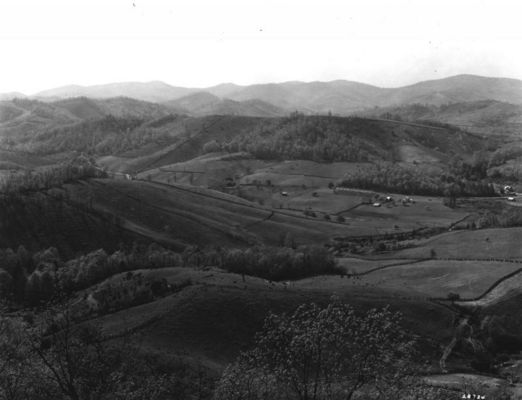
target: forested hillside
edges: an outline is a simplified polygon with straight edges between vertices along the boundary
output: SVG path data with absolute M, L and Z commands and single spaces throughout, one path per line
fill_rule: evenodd
M 326 116 L 305 116 L 298 113 L 286 118 L 265 121 L 245 136 L 237 136 L 231 141 L 219 144 L 219 147 L 230 152 L 245 151 L 260 159 L 300 159 L 324 162 L 343 161 L 376 161 L 380 160 L 401 161 L 401 145 L 410 145 L 423 149 L 432 149 L 441 158 L 448 157 L 460 151 L 462 154 L 471 153 L 483 145 L 481 139 L 464 133 L 455 128 L 446 129 L 417 126 L 405 126 L 360 118 L 346 118 Z
M 438 122 L 453 125 L 489 136 L 494 135 L 510 136 L 518 133 L 522 127 L 522 106 L 518 104 L 513 104 L 491 100 L 484 100 L 471 102 L 450 102 L 445 104 L 435 105 L 420 103 L 384 108 L 376 108 L 359 113 L 359 115 L 374 116 L 390 119 L 424 123 L 431 122 Z

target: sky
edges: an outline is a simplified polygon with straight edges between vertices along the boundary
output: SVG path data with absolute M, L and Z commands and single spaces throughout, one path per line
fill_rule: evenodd
M 307 81 L 344 79 L 372 84 L 383 87 L 395 87 L 464 73 L 522 79 L 522 1 L 512 0 L 267 0 L 0 0 L 0 93 L 15 91 L 32 94 L 45 89 L 71 84 L 88 85 L 127 81 L 163 81 L 175 86 L 204 87 L 226 82 L 245 84 L 298 80 Z

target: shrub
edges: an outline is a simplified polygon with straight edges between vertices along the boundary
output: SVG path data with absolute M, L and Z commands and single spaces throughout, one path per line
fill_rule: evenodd
M 414 343 L 400 325 L 400 316 L 386 309 L 369 311 L 359 316 L 350 306 L 335 301 L 323 308 L 315 304 L 303 304 L 291 315 L 268 315 L 263 328 L 256 337 L 255 346 L 252 350 L 241 354 L 237 361 L 226 369 L 218 383 L 216 394 L 216 400 L 263 399 L 271 398 L 275 400 L 292 398 L 324 400 L 352 399 L 357 392 L 364 391 L 375 398 L 408 398 L 411 392 L 420 382 L 412 376 L 414 369 L 409 367 L 412 360 Z

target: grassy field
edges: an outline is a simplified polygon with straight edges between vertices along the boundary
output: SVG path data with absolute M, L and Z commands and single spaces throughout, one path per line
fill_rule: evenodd
M 190 279 L 192 284 L 179 292 L 153 302 L 134 307 L 104 316 L 97 319 L 107 334 L 117 334 L 127 330 L 136 331 L 149 349 L 187 354 L 209 366 L 219 369 L 236 357 L 239 351 L 251 345 L 254 333 L 259 330 L 268 311 L 279 313 L 293 310 L 300 304 L 307 302 L 326 303 L 335 291 L 319 285 L 309 287 L 294 285 L 270 284 L 261 279 L 249 277 L 243 282 L 240 275 L 224 273 L 215 269 L 199 270 L 179 268 L 168 269 L 141 272 L 146 274 L 164 278 L 173 285 Z M 338 293 L 342 299 L 353 305 L 359 311 L 374 307 L 382 307 L 390 303 L 392 309 L 403 312 L 405 326 L 425 338 L 426 353 L 438 354 L 437 343 L 447 341 L 451 336 L 453 316 L 447 308 L 419 299 L 414 300 L 400 296 L 397 292 L 375 288 L 354 287 L 349 291 Z
M 453 389 L 456 389 L 466 393 L 482 395 L 488 391 L 494 390 L 498 389 L 501 385 L 507 385 L 505 380 L 488 376 L 465 373 L 457 373 L 453 374 L 435 375 L 425 377 L 425 381 L 431 385 L 437 387 Z M 516 399 L 522 398 L 522 383 L 512 385 L 507 388 L 508 393 L 511 393 L 514 397 Z M 462 388 L 470 388 L 466 390 L 462 390 Z M 490 398 L 488 395 L 486 398 Z
M 264 188 L 269 181 L 273 188 L 267 188 L 276 192 L 287 189 L 291 189 L 314 188 L 327 188 L 329 183 L 333 183 L 341 179 L 348 172 L 365 165 L 360 163 L 334 163 L 326 164 L 309 161 L 298 160 L 292 161 L 266 161 L 255 159 L 245 153 L 210 153 L 190 160 L 167 165 L 141 172 L 138 177 L 146 178 L 150 175 L 151 179 L 160 182 L 176 182 L 214 188 L 224 186 L 227 178 L 233 179 L 236 183 L 243 185 L 253 185 L 256 181 Z M 268 200 L 269 195 L 263 197 Z
M 494 262 L 460 261 L 430 260 L 412 264 L 394 266 L 372 272 L 354 279 L 354 284 L 371 286 L 420 293 L 430 297 L 445 297 L 450 293 L 457 293 L 463 298 L 471 298 L 481 295 L 496 281 L 502 277 L 520 268 L 520 264 Z
M 378 261 L 380 260 L 362 259 L 353 257 L 341 257 L 336 259 L 337 263 L 345 269 L 347 273 L 352 274 L 358 274 L 370 271 L 385 266 L 404 262 L 405 263 L 413 261 L 409 259 L 384 260 Z
M 350 224 L 355 224 L 361 227 L 363 231 L 377 234 L 416 229 L 422 227 L 449 227 L 454 223 L 465 218 L 468 214 L 465 210 L 457 209 L 451 209 L 445 206 L 442 198 L 415 196 L 415 204 L 402 205 L 400 200 L 406 196 L 390 193 L 380 193 L 380 197 L 390 195 L 397 201 L 393 203 L 385 203 L 380 200 L 382 206 L 378 207 L 363 203 L 373 199 L 377 193 L 372 191 L 350 190 L 336 193 L 326 187 L 320 188 L 303 188 L 299 186 L 266 187 L 262 186 L 242 186 L 239 191 L 239 196 L 275 209 L 289 209 L 303 212 L 307 210 L 315 212 L 318 216 L 324 218 L 327 213 L 335 221 L 340 214 Z M 284 190 L 286 195 L 281 195 Z
M 181 242 L 198 244 L 202 246 L 217 245 L 244 246 L 259 243 L 276 244 L 289 232 L 298 243 L 327 243 L 332 237 L 360 231 L 357 226 L 335 223 L 316 218 L 308 218 L 291 212 L 273 211 L 223 193 L 180 185 L 172 186 L 140 181 L 110 180 L 93 180 L 83 185 L 72 185 L 67 188 L 71 198 L 81 200 L 89 197 L 93 199 L 93 207 L 111 213 L 122 220 L 168 236 Z
M 393 257 L 402 258 L 417 258 L 428 257 L 432 248 L 435 252 L 437 257 L 444 258 L 485 259 L 497 258 L 500 259 L 522 259 L 522 248 L 520 244 L 522 241 L 522 228 L 515 227 L 515 228 L 471 230 L 451 231 L 428 239 L 409 242 L 416 247 L 402 250 L 394 253 Z
M 139 178 L 166 183 L 208 187 L 224 190 L 227 182 L 234 182 L 237 186 L 226 190 L 232 194 L 258 204 L 265 208 L 270 208 L 280 211 L 293 211 L 303 214 L 305 210 L 315 212 L 318 219 L 330 218 L 336 222 L 341 215 L 355 234 L 378 234 L 417 229 L 419 227 L 448 226 L 467 216 L 466 211 L 444 207 L 442 198 L 415 197 L 415 204 L 402 205 L 400 201 L 404 195 L 391 194 L 397 202 L 375 207 L 361 203 L 375 200 L 376 192 L 356 189 L 334 193 L 327 185 L 341 181 L 344 174 L 359 168 L 364 168 L 366 164 L 341 162 L 326 164 L 303 160 L 279 161 L 263 161 L 250 158 L 244 153 L 227 154 L 223 153 L 211 153 L 194 159 L 144 171 L 138 175 Z M 432 172 L 438 168 L 434 165 L 422 166 Z M 390 194 L 383 192 L 381 196 Z
M 273 209 L 227 194 L 199 187 L 175 184 L 168 185 L 145 181 L 136 181 L 101 179 L 67 186 L 68 194 L 72 200 L 92 205 L 94 209 L 112 215 L 119 223 L 133 231 L 161 243 L 192 243 L 204 246 L 217 245 L 245 246 L 260 243 L 277 245 L 286 234 L 290 233 L 299 244 L 324 244 L 336 237 L 343 237 L 395 232 L 413 229 L 423 226 L 446 226 L 463 217 L 462 213 L 450 210 L 441 216 L 433 215 L 433 219 L 423 218 L 425 211 L 421 202 L 412 206 L 419 208 L 419 214 L 402 219 L 400 212 L 408 207 L 398 206 L 389 210 L 398 214 L 394 216 L 373 213 L 373 207 L 367 215 L 354 213 L 345 216 L 345 221 L 340 224 L 334 216 L 329 221 L 324 218 L 324 214 L 319 213 L 314 217 L 304 215 L 302 211 L 285 209 Z M 342 195 L 331 195 L 337 198 Z
M 332 190 L 327 188 L 303 188 L 299 186 L 284 186 L 270 187 L 262 186 L 258 187 L 254 186 L 242 186 L 238 192 L 239 196 L 275 209 L 290 209 L 303 211 L 310 210 L 323 214 L 337 214 L 362 204 L 363 194 L 346 194 L 340 195 L 334 194 Z M 287 192 L 285 196 L 280 193 Z
M 237 180 L 241 177 L 259 168 L 261 168 L 274 163 L 253 159 L 244 153 L 236 153 L 232 154 L 224 153 L 213 153 L 206 154 L 188 161 L 171 164 L 141 172 L 138 177 L 165 183 L 178 183 L 213 188 L 222 188 L 227 182 L 227 178 Z
M 370 221 L 377 219 L 390 221 L 387 224 L 397 225 L 401 229 L 415 229 L 424 226 L 432 227 L 435 226 L 449 226 L 453 223 L 461 219 L 466 217 L 467 213 L 458 209 L 451 209 L 445 206 L 442 198 L 414 196 L 415 204 L 409 204 L 405 206 L 398 202 L 394 204 L 389 204 L 383 203 L 381 207 L 374 207 L 370 205 L 363 205 L 341 215 L 352 218 L 361 218 Z M 399 200 L 405 196 L 391 194 L 393 198 Z
M 374 214 L 366 217 L 358 216 L 347 216 L 345 223 L 337 223 L 333 217 L 331 221 L 326 221 L 320 213 L 317 217 L 305 217 L 303 213 L 285 209 L 270 209 L 223 193 L 201 188 L 178 185 L 159 185 L 153 182 L 114 180 L 98 180 L 82 188 L 76 196 L 85 197 L 91 190 L 95 200 L 95 205 L 135 224 L 146 226 L 150 229 L 168 234 L 173 238 L 189 243 L 193 242 L 203 244 L 231 244 L 235 245 L 261 243 L 278 244 L 281 237 L 288 232 L 300 243 L 325 243 L 334 237 L 356 235 L 366 235 L 385 232 L 397 232 L 396 226 L 400 218 L 376 218 Z M 427 224 L 439 224 L 444 226 L 462 217 L 460 213 L 449 213 L 454 219 L 437 218 Z M 403 224 L 402 229 L 418 228 L 421 222 L 412 219 L 409 223 Z
M 479 300 L 463 302 L 459 302 L 460 305 L 471 308 L 478 307 L 488 307 L 520 297 L 522 284 L 522 273 L 518 273 L 512 277 L 501 282 L 481 298 Z
M 328 183 L 340 180 L 348 173 L 360 168 L 364 168 L 367 164 L 361 163 L 340 162 L 330 163 L 319 163 L 311 161 L 301 160 L 290 160 L 272 164 L 258 169 L 242 178 L 241 183 L 246 184 L 251 184 L 255 180 L 262 182 L 271 181 L 273 185 L 280 186 L 300 186 L 304 185 L 308 187 L 327 187 Z

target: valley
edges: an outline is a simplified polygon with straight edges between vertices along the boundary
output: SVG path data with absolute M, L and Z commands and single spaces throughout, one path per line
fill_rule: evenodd
M 401 314 L 401 325 L 416 341 L 415 376 L 431 390 L 443 390 L 447 396 L 459 396 L 466 386 L 484 382 L 490 392 L 502 389 L 517 398 L 522 390 L 521 351 L 522 208 L 516 191 L 520 191 L 520 81 L 461 76 L 394 89 L 385 89 L 344 81 L 241 86 L 225 85 L 202 90 L 172 87 L 160 83 L 61 88 L 40 93 L 33 97 L 0 100 L 0 293 L 7 314 L 20 323 L 44 324 L 46 312 L 71 316 L 70 327 L 96 326 L 105 342 L 118 343 L 131 336 L 139 342 L 139 358 L 161 360 L 150 365 L 174 376 L 182 368 L 187 399 L 210 399 L 225 370 L 254 345 L 269 313 L 289 315 L 305 303 L 350 305 L 358 316 L 385 308 Z

